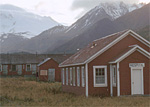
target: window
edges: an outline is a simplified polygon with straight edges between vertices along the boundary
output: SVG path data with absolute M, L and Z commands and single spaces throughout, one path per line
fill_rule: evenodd
M 37 68 L 36 64 L 32 64 L 31 66 L 32 74 L 36 74 L 36 70 Z
M 16 65 L 12 65 L 12 71 L 17 71 L 17 66 Z
M 2 70 L 3 72 L 7 72 L 8 70 L 8 65 L 3 65 Z
M 64 73 L 64 68 L 62 68 L 62 80 L 63 86 L 65 84 L 65 80 Z
M 75 77 L 76 79 L 75 74 L 75 67 L 73 67 L 73 86 L 75 86 L 75 79 L 76 81 Z
M 112 67 L 113 79 L 113 86 L 116 86 L 116 66 L 114 66 Z
M 20 75 L 22 74 L 22 65 L 16 65 L 17 71 L 19 76 Z
M 72 68 L 70 68 L 70 85 L 74 84 L 73 83 L 72 78 Z
M 28 64 L 26 66 L 26 71 L 31 71 L 31 66 L 32 65 Z
M 40 75 L 45 76 L 47 75 L 47 70 L 40 70 Z
M 66 68 L 66 85 L 68 85 L 68 68 Z
M 82 87 L 86 86 L 85 85 L 85 74 L 84 65 L 82 68 Z
M 80 86 L 80 67 L 77 67 L 77 86 Z
M 94 87 L 106 87 L 107 85 L 107 66 L 94 66 L 93 69 L 94 73 L 93 71 L 94 75 Z
M 0 65 L 0 73 L 2 70 L 2 65 Z

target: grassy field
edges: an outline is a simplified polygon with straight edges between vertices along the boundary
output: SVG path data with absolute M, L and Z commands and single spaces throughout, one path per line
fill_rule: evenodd
M 150 98 L 148 97 L 102 97 L 104 98 L 99 97 L 95 97 L 89 96 L 91 97 L 87 98 L 83 96 L 78 96 L 71 94 L 61 92 L 61 84 L 59 83 L 38 82 L 37 82 L 33 79 L 26 79 L 22 77 L 18 77 L 20 78 L 0 78 L 0 106 L 7 106 L 5 107 L 11 106 L 20 107 L 27 106 L 31 107 L 32 106 L 39 107 L 44 106 L 42 107 L 53 106 L 87 106 L 91 107 L 108 106 L 135 106 L 146 107 L 150 106 Z

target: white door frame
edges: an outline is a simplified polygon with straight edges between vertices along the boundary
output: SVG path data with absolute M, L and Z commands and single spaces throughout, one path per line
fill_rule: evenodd
M 133 95 L 133 91 L 132 80 L 132 76 L 133 74 L 132 73 L 133 69 L 140 69 L 142 73 L 141 78 L 142 76 L 142 94 L 144 94 L 144 87 L 143 74 L 143 67 L 131 67 L 131 95 Z

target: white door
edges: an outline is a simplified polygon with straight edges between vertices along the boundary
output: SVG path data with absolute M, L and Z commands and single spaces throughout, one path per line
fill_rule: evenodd
M 52 82 L 55 81 L 55 69 L 48 69 L 48 80 Z
M 141 82 L 143 82 L 142 75 L 143 77 L 142 73 L 142 69 L 132 69 L 131 74 L 132 72 L 131 76 L 132 74 L 131 79 L 131 83 L 132 91 L 132 95 L 135 94 L 143 94 L 143 91 L 142 93 L 143 89 L 143 85 L 142 87 L 143 83 Z

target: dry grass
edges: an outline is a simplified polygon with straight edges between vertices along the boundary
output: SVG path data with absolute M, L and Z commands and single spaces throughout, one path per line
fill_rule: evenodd
M 88 106 L 92 107 L 107 106 L 135 106 L 146 107 L 150 106 L 150 98 L 148 97 L 106 97 L 102 98 L 98 97 L 92 97 L 87 98 L 83 96 L 78 96 L 71 94 L 61 92 L 61 84 L 59 83 L 38 82 L 32 79 L 26 79 L 22 77 L 23 78 L 0 78 L 0 102 L 1 106 L 16 106 L 20 107 L 27 106 L 36 106 L 34 107 L 43 106 L 45 107 L 50 106 Z

